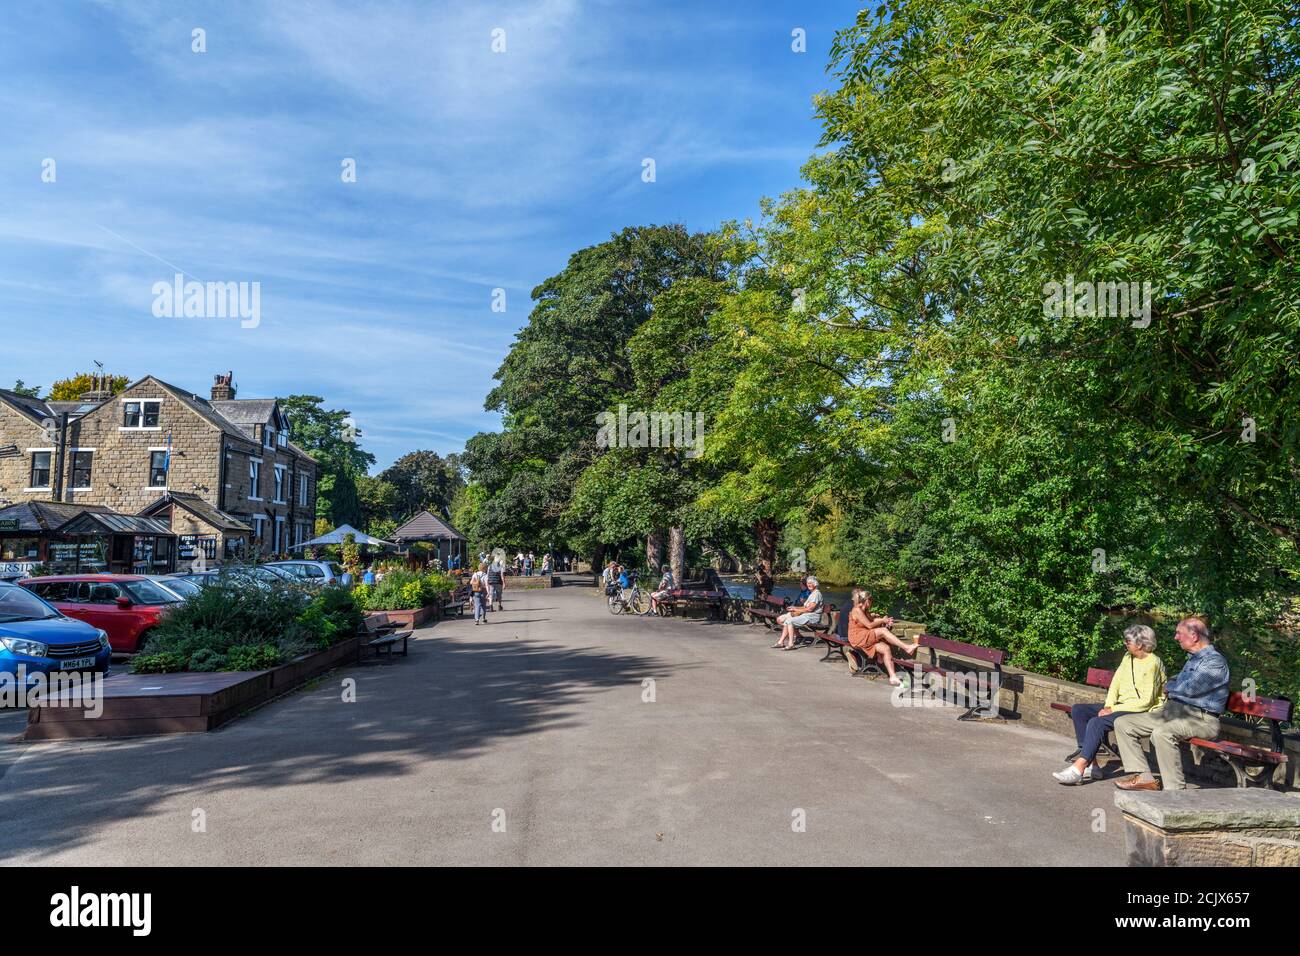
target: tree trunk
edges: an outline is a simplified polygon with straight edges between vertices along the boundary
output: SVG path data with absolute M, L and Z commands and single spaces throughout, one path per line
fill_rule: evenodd
M 675 584 L 680 587 L 683 581 L 685 552 L 685 546 L 684 529 L 679 526 L 673 526 L 669 532 L 669 559 Z
M 754 529 L 756 538 L 758 558 L 761 562 L 765 562 L 770 572 L 775 570 L 776 551 L 779 528 L 776 522 L 770 518 L 763 518 L 755 522 Z
M 646 539 L 646 563 L 649 570 L 652 575 L 658 574 L 662 561 L 663 539 L 664 535 L 662 531 L 657 530 L 649 533 Z
M 596 578 L 597 586 L 599 586 L 601 573 L 604 571 L 606 547 L 604 543 L 599 543 L 596 547 L 591 569 Z

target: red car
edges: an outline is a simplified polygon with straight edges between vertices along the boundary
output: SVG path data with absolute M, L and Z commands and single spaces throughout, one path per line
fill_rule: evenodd
M 147 578 L 135 575 L 109 574 L 85 574 L 31 578 L 16 582 L 50 603 L 65 616 L 83 621 L 106 632 L 114 654 L 139 652 L 147 641 L 149 631 L 158 624 L 163 614 L 178 603 L 179 599 Z

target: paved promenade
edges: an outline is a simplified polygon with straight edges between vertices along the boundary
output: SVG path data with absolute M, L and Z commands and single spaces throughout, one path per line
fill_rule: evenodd
M 211 734 L 104 742 L 11 744 L 26 716 L 0 714 L 0 861 L 9 863 L 146 864 L 754 864 L 1123 865 L 1123 835 L 1110 783 L 1065 789 L 1050 779 L 1071 743 L 1059 735 L 1015 725 L 958 723 L 955 710 L 892 707 L 887 684 L 848 677 L 844 664 L 821 664 L 815 651 L 777 652 L 759 628 L 697 621 L 614 618 L 591 587 L 507 592 L 507 609 L 476 629 L 469 617 L 422 629 L 407 661 L 337 671 L 314 685 Z M 343 680 L 356 679 L 356 702 L 343 702 Z M 1098 808 L 1105 813 L 1105 832 L 1095 832 Z

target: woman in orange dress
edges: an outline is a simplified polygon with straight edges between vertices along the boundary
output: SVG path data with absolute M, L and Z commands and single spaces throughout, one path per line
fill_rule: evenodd
M 890 685 L 897 685 L 901 683 L 895 672 L 893 657 L 893 647 L 909 655 L 915 655 L 919 645 L 916 641 L 908 645 L 894 635 L 890 629 L 895 623 L 893 617 L 872 615 L 870 611 L 872 600 L 869 594 L 861 588 L 855 588 L 852 593 L 847 639 L 851 646 L 862 653 L 868 662 L 879 660 L 887 671 Z

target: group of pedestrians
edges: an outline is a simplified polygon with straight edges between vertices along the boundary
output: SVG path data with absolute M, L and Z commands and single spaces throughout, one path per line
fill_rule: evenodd
M 492 609 L 503 610 L 503 592 L 505 585 L 504 568 L 500 561 L 494 559 L 490 562 L 481 559 L 478 570 L 471 576 L 470 582 L 471 596 L 473 604 L 475 626 L 488 623 L 488 614 Z

